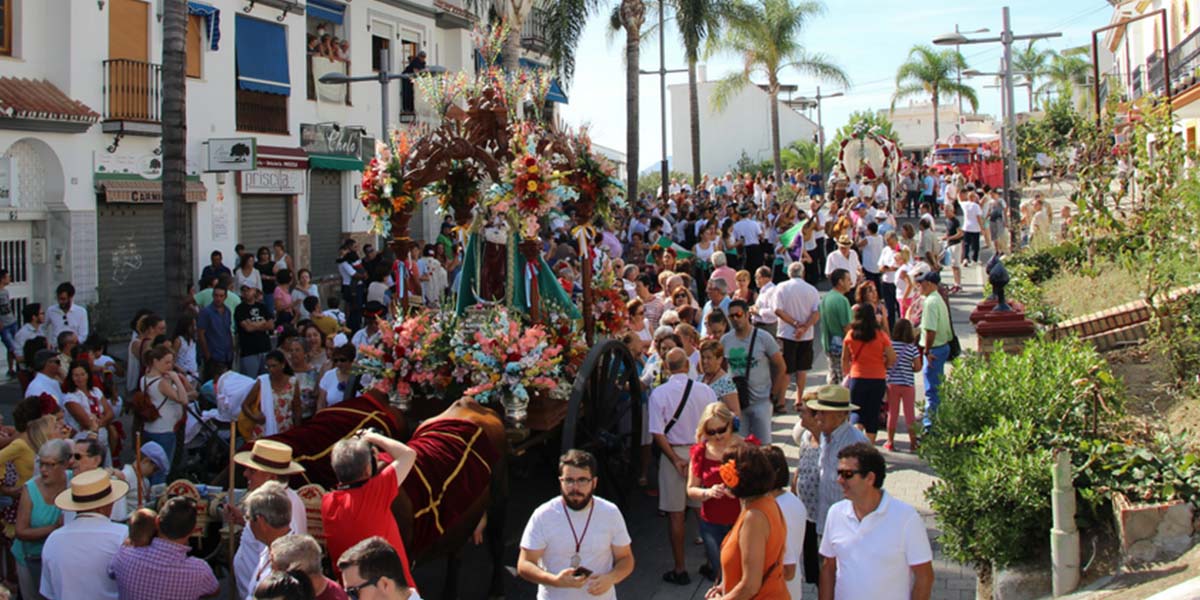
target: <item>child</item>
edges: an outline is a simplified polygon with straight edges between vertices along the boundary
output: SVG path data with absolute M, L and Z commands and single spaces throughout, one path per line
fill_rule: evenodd
M 919 348 L 916 344 L 916 336 L 911 322 L 904 318 L 897 320 L 892 332 L 892 345 L 898 359 L 887 372 L 887 405 L 888 409 L 887 428 L 887 441 L 884 446 L 885 451 L 894 451 L 893 442 L 901 403 L 903 403 L 907 430 L 910 437 L 910 449 L 915 451 L 917 444 L 917 432 L 914 426 L 915 421 L 914 406 L 915 396 L 914 373 L 922 370 L 922 356 Z
M 149 546 L 152 540 L 157 535 L 156 512 L 148 508 L 140 508 L 133 513 L 128 522 L 129 528 L 129 533 L 124 545 L 136 547 L 142 547 Z

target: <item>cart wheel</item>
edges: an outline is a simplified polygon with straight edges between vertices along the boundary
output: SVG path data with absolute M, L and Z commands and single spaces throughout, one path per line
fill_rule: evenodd
M 599 462 L 601 495 L 612 499 L 623 507 L 630 489 L 635 487 L 640 457 L 638 451 L 642 431 L 641 388 L 635 360 L 623 344 L 615 340 L 609 340 L 594 346 L 587 356 L 574 382 L 562 431 L 562 450 L 581 449 L 591 452 Z

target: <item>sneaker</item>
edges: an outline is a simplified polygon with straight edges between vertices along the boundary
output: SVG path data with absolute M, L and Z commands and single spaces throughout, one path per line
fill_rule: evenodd
M 691 583 L 689 574 L 685 571 L 681 572 L 676 572 L 671 570 L 664 573 L 662 577 L 663 581 L 677 585 L 683 586 Z
M 884 450 L 888 451 L 889 452 L 893 452 L 894 450 L 894 446 L 892 442 L 886 442 L 883 446 Z

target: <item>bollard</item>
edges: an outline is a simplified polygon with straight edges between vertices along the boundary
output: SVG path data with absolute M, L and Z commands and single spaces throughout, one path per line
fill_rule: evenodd
M 1075 524 L 1075 491 L 1073 485 L 1073 473 L 1069 450 L 1055 450 L 1054 456 L 1052 501 L 1053 523 L 1051 535 L 1052 585 L 1053 596 L 1057 597 L 1070 593 L 1078 587 L 1080 580 L 1080 543 L 1079 534 Z

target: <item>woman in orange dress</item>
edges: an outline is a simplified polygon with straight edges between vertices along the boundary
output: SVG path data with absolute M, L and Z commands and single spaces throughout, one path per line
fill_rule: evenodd
M 790 598 L 783 575 L 782 563 L 786 537 L 786 525 L 778 505 L 769 493 L 774 479 L 772 466 L 761 448 L 742 445 L 726 454 L 726 461 L 719 470 L 725 487 L 741 502 L 741 512 L 722 545 L 721 552 L 722 582 L 712 587 L 706 594 L 705 599 L 738 600 L 774 600 Z

